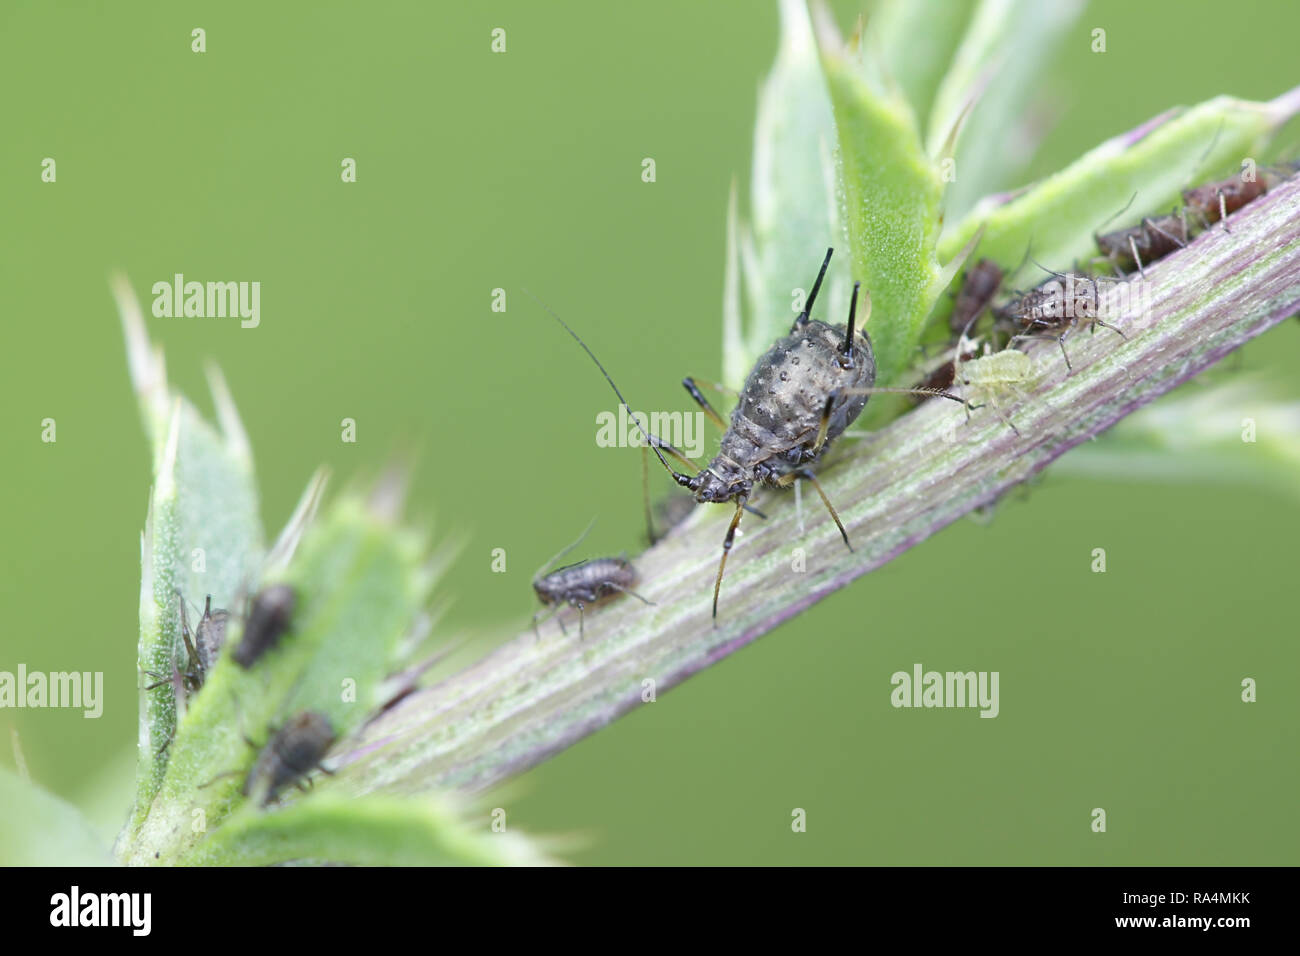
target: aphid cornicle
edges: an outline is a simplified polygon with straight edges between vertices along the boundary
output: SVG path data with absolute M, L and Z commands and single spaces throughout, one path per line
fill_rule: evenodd
M 244 796 L 261 795 L 260 805 L 265 806 L 275 801 L 285 787 L 294 784 L 305 790 L 304 779 L 315 769 L 331 772 L 321 765 L 321 760 L 334 742 L 335 735 L 329 718 L 320 712 L 308 710 L 295 715 L 288 723 L 273 733 L 253 764 L 240 791 Z
M 232 655 L 237 664 L 247 670 L 264 654 L 276 645 L 289 628 L 296 605 L 296 594 L 288 585 L 279 584 L 266 587 L 255 596 L 241 638 Z
M 586 608 L 619 593 L 628 593 L 648 605 L 654 604 L 632 589 L 638 584 L 638 575 L 634 567 L 626 557 L 611 557 L 590 559 L 550 571 L 552 566 L 582 541 L 591 529 L 590 524 L 580 537 L 556 555 L 535 574 L 532 583 L 536 595 L 546 607 L 534 614 L 533 623 L 535 633 L 539 638 L 538 619 L 548 609 L 556 610 L 564 604 L 577 607 L 580 615 L 580 640 L 584 633 Z M 560 620 L 561 631 L 565 630 Z
M 677 472 L 660 451 L 665 445 L 648 434 L 638 416 L 632 415 L 648 446 L 677 483 L 691 492 L 699 503 L 735 503 L 735 510 L 725 537 L 713 592 L 713 617 L 716 623 L 719 591 L 727 559 L 748 500 L 757 484 L 784 489 L 800 478 L 809 481 L 818 492 L 850 550 L 847 532 L 810 468 L 859 415 L 871 394 L 878 392 L 916 393 L 918 389 L 874 387 L 876 367 L 869 337 L 855 326 L 859 284 L 855 284 L 847 326 L 833 326 L 809 316 L 834 250 L 828 249 L 819 274 L 789 334 L 777 341 L 757 362 L 748 376 L 721 441 L 719 453 L 695 475 Z M 550 312 L 596 364 L 625 408 L 630 408 L 610 376 L 583 341 L 554 312 Z M 723 421 L 689 378 L 682 383 L 705 413 L 718 424 Z M 962 399 L 941 391 L 926 392 L 966 404 Z

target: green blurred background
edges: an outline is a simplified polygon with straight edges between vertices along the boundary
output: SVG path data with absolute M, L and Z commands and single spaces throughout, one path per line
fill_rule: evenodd
M 603 382 L 519 288 L 529 286 L 581 329 L 639 408 L 686 408 L 680 377 L 718 375 L 725 212 L 731 178 L 747 189 L 756 89 L 776 53 L 777 10 L 765 2 L 676 3 L 312 4 L 310 10 L 257 3 L 12 3 L 0 7 L 0 64 L 7 92 L 1 165 L 0 298 L 6 319 L 0 407 L 5 437 L 2 668 L 105 671 L 107 709 L 98 721 L 74 711 L 0 711 L 1 761 L 11 765 L 8 728 L 17 728 L 34 779 L 89 811 L 109 834 L 126 818 L 134 756 L 139 543 L 151 473 L 106 276 L 122 268 L 147 306 L 152 282 L 173 276 L 262 281 L 262 327 L 243 331 L 234 320 L 148 319 L 174 378 L 207 410 L 202 361 L 223 367 L 254 444 L 269 534 L 279 528 L 317 464 L 330 465 L 338 485 L 375 472 L 396 450 L 418 450 L 413 512 L 467 543 L 440 590 L 454 601 L 442 629 L 487 643 L 521 630 L 534 610 L 530 573 L 597 514 L 590 554 L 640 549 L 640 455 L 594 446 L 594 412 L 610 406 Z M 1219 485 L 1166 487 L 1048 477 L 985 524 L 962 522 L 643 709 L 553 759 L 486 803 L 507 807 L 511 826 L 580 838 L 571 860 L 590 863 L 818 863 L 1275 864 L 1300 862 L 1295 559 L 1300 513 L 1294 498 Z M 1295 3 L 1094 2 L 1055 63 L 1048 89 L 1060 106 L 1034 175 L 1167 108 L 1224 93 L 1266 100 L 1295 85 Z M 1001 715 L 891 709 L 889 675 L 913 665 L 1001 671 Z M 1300 324 L 1288 323 L 1246 349 L 1239 366 L 1296 378 Z M 1242 677 L 1259 680 L 1259 704 L 1238 701 Z M 1093 547 L 1108 549 L 1108 574 L 1088 572 Z M 1107 808 L 1109 833 L 1090 833 L 1091 808 Z M 509 574 L 490 573 L 490 550 L 507 549 Z M 507 29 L 508 53 L 489 53 L 491 28 Z M 1089 52 L 1089 30 L 1107 29 L 1108 53 Z M 341 158 L 357 158 L 358 183 L 340 183 Z M 357 419 L 357 444 L 339 442 L 341 418 Z M 39 182 L 44 156 L 58 160 L 58 183 Z M 207 54 L 189 52 L 194 26 L 207 29 Z M 808 833 L 791 833 L 791 808 L 808 811 Z M 57 444 L 39 441 L 44 417 L 57 419 Z M 508 312 L 490 311 L 493 288 L 508 289 Z M 657 160 L 657 183 L 640 181 L 645 156 Z M 856 4 L 834 4 L 841 25 L 850 25 Z

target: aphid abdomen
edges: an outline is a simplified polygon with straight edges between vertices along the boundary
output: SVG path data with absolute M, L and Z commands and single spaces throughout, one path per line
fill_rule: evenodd
M 722 443 L 721 454 L 742 467 L 752 468 L 766 462 L 776 474 L 786 473 L 817 456 L 813 452 L 827 398 L 837 390 L 870 388 L 876 379 L 874 357 L 866 337 L 857 334 L 851 358 L 841 352 L 847 329 L 812 320 L 777 342 L 760 358 L 748 377 Z M 826 435 L 827 443 L 842 433 L 860 415 L 868 400 L 866 393 L 839 396 L 833 404 Z
M 275 733 L 262 750 L 250 771 L 241 790 L 244 796 L 252 795 L 256 787 L 265 786 L 265 792 L 261 801 L 263 806 L 272 802 L 285 787 L 300 781 L 317 766 L 334 741 L 334 732 L 328 717 L 318 711 L 304 711 Z
M 1268 185 L 1263 178 L 1246 181 L 1241 180 L 1239 176 L 1232 176 L 1225 180 L 1183 191 L 1184 203 L 1199 214 L 1209 225 L 1219 222 L 1224 214 L 1231 215 L 1266 192 Z
M 987 356 L 961 362 L 961 375 L 963 384 L 979 387 L 995 388 L 1026 383 L 1033 375 L 1033 361 L 1029 355 L 1014 348 L 1010 348 Z
M 241 667 L 248 669 L 264 654 L 275 646 L 289 628 L 296 603 L 296 595 L 288 585 L 270 585 L 258 593 L 255 598 L 240 640 L 233 654 L 234 659 Z

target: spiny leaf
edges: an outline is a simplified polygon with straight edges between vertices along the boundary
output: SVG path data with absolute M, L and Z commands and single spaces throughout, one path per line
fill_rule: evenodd
M 792 308 L 794 289 L 807 290 L 825 247 L 836 244 L 840 233 L 835 206 L 834 172 L 828 160 L 835 139 L 829 100 L 803 0 L 780 0 L 781 40 L 777 58 L 760 91 L 755 130 L 751 195 L 752 233 L 741 223 L 732 203 L 728 226 L 727 290 L 724 305 L 724 382 L 738 389 L 758 357 L 780 336 L 786 333 L 797 311 Z M 833 264 L 822 293 L 828 314 L 846 312 L 849 269 L 847 257 Z M 742 259 L 745 297 L 749 309 L 743 308 L 740 296 Z
M 154 807 L 140 832 L 135 852 L 148 862 L 156 851 L 173 858 L 201 839 L 189 826 L 195 810 L 201 810 L 205 829 L 212 830 L 241 800 L 238 787 L 257 754 L 244 740 L 245 734 L 262 746 L 272 730 L 305 709 L 324 712 L 340 739 L 356 729 L 384 703 L 388 688 L 384 679 L 402 664 L 398 649 L 419 616 L 432 580 L 422 565 L 425 548 L 420 536 L 393 526 L 359 499 L 350 496 L 337 503 L 306 533 L 297 553 L 279 578 L 294 588 L 298 602 L 291 631 L 247 671 L 238 666 L 227 651 L 212 669 L 171 747 L 172 757 Z M 228 651 L 242 638 L 242 626 L 232 619 L 227 636 Z M 209 787 L 198 786 L 220 774 L 229 774 Z
M 818 43 L 834 112 L 839 150 L 838 165 L 853 278 L 862 280 L 871 297 L 872 311 L 869 326 L 877 361 L 877 382 L 890 385 L 912 361 L 924 321 L 939 292 L 940 268 L 937 256 L 942 186 L 937 169 L 923 150 L 909 106 L 897 91 L 883 88 L 870 63 L 859 51 L 845 48 L 824 10 L 818 19 Z
M 221 430 L 216 430 L 168 383 L 161 351 L 150 347 L 138 302 L 126 280 L 118 275 L 112 283 L 126 338 L 129 368 L 153 452 L 154 485 L 142 541 L 142 572 L 138 660 L 142 687 L 156 679 L 144 676 L 146 671 L 166 677 L 186 661 L 181 635 L 178 590 L 192 605 L 201 605 L 210 594 L 216 607 L 230 607 L 249 586 L 261 561 L 263 538 L 249 444 L 228 391 L 215 366 L 208 370 Z M 178 705 L 170 681 L 150 691 L 141 690 L 140 760 L 133 828 L 138 830 L 163 779 L 167 761 L 166 743 L 174 736 Z
M 936 158 L 970 103 L 974 104 L 964 121 L 956 143 L 954 176 L 944 197 L 945 216 L 953 220 L 965 214 L 976 200 L 995 189 L 1006 188 L 1030 157 L 1031 149 L 1016 147 L 1031 98 L 1042 89 L 1042 75 L 1054 59 L 1063 36 L 1075 22 L 1084 5 L 1076 0 L 982 0 L 936 95 L 926 138 L 928 152 Z
M 886 78 L 898 86 L 909 103 L 920 127 L 930 114 L 932 104 L 960 42 L 970 14 L 967 4 L 943 0 L 885 0 L 873 7 L 867 20 L 863 42 L 866 55 L 880 62 Z

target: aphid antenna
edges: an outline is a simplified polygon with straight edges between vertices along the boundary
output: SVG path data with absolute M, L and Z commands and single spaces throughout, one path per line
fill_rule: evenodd
M 572 542 L 555 555 L 534 574 L 534 581 L 548 572 L 566 555 L 579 545 L 588 535 L 597 521 L 597 517 L 593 517 L 583 532 Z
M 695 490 L 696 481 L 693 477 L 676 471 L 668 462 L 638 417 L 633 411 L 607 371 L 584 341 L 576 333 L 559 315 L 537 296 L 525 287 L 523 291 L 548 313 L 580 345 L 600 371 L 630 417 L 635 422 L 646 443 L 653 451 L 663 466 L 680 486 Z
M 1123 215 L 1130 208 L 1137 197 L 1138 193 L 1136 190 L 1130 197 L 1128 201 L 1123 208 L 1105 220 L 1095 228 L 1094 234 L 1100 233 L 1103 228 L 1117 218 Z

